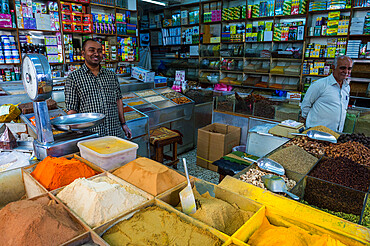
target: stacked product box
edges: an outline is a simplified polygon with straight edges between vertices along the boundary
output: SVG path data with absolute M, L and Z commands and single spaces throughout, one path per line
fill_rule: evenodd
M 353 35 L 363 34 L 363 31 L 365 27 L 364 22 L 364 18 L 358 17 L 353 17 L 351 21 L 350 34 Z
M 65 2 L 61 2 L 61 17 L 63 29 L 63 31 L 67 32 L 86 33 L 91 33 L 92 31 L 92 18 L 90 14 L 86 14 L 86 7 L 81 4 Z M 81 2 L 85 0 L 80 1 Z
M 115 34 L 116 32 L 115 20 L 115 16 L 112 14 L 107 15 L 105 14 L 100 14 L 92 13 L 93 31 L 97 34 Z
M 135 37 L 131 37 L 123 38 L 119 37 L 117 38 L 118 42 L 118 49 L 117 47 L 118 55 L 118 60 L 121 61 L 138 61 L 138 55 L 137 38 Z
M 15 5 L 17 17 L 18 28 L 27 29 L 49 30 L 54 31 L 59 31 L 60 29 L 58 7 L 58 2 L 47 2 L 47 4 L 36 2 L 21 0 L 23 1 L 16 1 Z
M 303 40 L 304 36 L 304 27 L 305 23 L 302 21 L 298 21 L 300 22 L 280 23 L 276 23 L 274 26 L 274 30 L 273 41 L 284 41 L 299 40 Z
M 349 40 L 348 43 L 347 47 L 347 51 L 346 55 L 352 58 L 357 58 L 359 57 L 359 53 L 361 42 L 361 40 Z
M 117 34 L 122 35 L 136 35 L 136 24 L 132 23 L 131 24 L 132 18 L 131 13 L 130 11 L 126 11 L 123 13 L 116 13 L 116 20 L 117 30 Z

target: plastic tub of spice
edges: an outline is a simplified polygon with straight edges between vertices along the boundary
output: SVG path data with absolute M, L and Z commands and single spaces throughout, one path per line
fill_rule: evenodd
M 135 159 L 138 147 L 137 144 L 117 137 L 111 136 L 105 136 L 107 137 L 96 138 L 78 142 L 77 144 L 80 150 L 81 156 L 87 160 L 99 166 L 105 170 L 110 170 L 121 166 Z
M 144 113 L 150 111 L 152 111 L 157 109 L 159 108 L 151 104 L 143 104 L 141 105 L 135 106 L 136 109 Z
M 133 98 L 137 98 L 138 96 L 131 92 L 129 93 L 122 94 L 122 100 L 132 99 Z
M 185 97 L 179 97 L 177 98 L 170 99 L 177 104 L 182 104 L 189 103 L 192 101 Z
M 146 117 L 142 114 L 139 114 L 141 113 L 134 111 L 136 112 L 132 112 L 125 114 L 125 119 L 126 121 L 130 121 L 136 119 L 140 119 L 138 118 Z
M 150 96 L 145 98 L 145 100 L 151 103 L 162 101 L 166 100 L 167 99 L 159 95 L 155 96 Z
M 131 99 L 127 101 L 125 101 L 126 104 L 130 106 L 134 106 L 133 107 L 143 104 L 147 104 L 148 103 L 147 101 L 143 99 L 138 98 L 136 99 Z

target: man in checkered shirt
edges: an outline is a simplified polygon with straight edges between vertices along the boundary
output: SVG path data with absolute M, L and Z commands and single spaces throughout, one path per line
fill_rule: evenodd
M 103 60 L 102 47 L 100 43 L 92 39 L 89 39 L 83 42 L 82 49 L 82 54 L 85 59 L 85 64 L 78 70 L 71 73 L 68 77 L 65 84 L 65 101 L 68 112 L 66 114 L 85 113 L 101 113 L 105 115 L 105 119 L 103 123 L 92 129 L 92 131 L 98 132 L 100 136 L 115 136 L 123 138 L 125 134 L 129 138 L 131 138 L 131 132 L 126 123 L 124 116 L 123 104 L 121 99 L 121 95 L 119 83 L 115 73 L 107 69 L 101 67 L 99 63 Z

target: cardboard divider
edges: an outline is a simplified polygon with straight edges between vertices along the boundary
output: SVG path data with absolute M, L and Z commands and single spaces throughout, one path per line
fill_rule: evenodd
M 0 209 L 5 206 L 9 203 L 20 200 L 20 199 L 24 198 L 26 194 L 24 182 L 22 178 L 22 173 L 21 168 L 16 168 L 18 169 L 7 170 L 9 171 L 0 172 Z
M 60 246 L 78 246 L 89 243 L 93 243 L 98 245 L 101 246 L 110 246 L 105 241 L 94 232 L 92 231 L 90 231 L 86 233 L 63 244 Z
M 22 168 L 22 176 L 24 183 L 27 197 L 31 198 L 49 192 L 39 181 L 34 178 L 31 174 L 35 169 L 39 162 L 32 165 L 25 167 Z M 71 155 L 62 156 L 68 159 L 70 159 L 74 158 L 82 162 L 91 168 L 99 173 L 101 173 L 105 172 L 104 170 L 92 163 L 75 154 L 71 154 Z M 58 188 L 59 189 L 63 187 Z
M 167 211 L 175 214 L 179 217 L 186 222 L 191 224 L 199 228 L 209 232 L 219 238 L 222 242 L 226 242 L 230 237 L 218 231 L 211 227 L 207 226 L 204 224 L 180 212 L 169 205 L 156 198 L 152 200 L 151 200 L 137 208 L 135 211 L 132 211 L 113 220 L 99 227 L 94 229 L 94 230 L 98 235 L 102 237 L 105 232 L 112 227 L 118 223 L 124 220 L 126 220 L 132 217 L 135 213 L 140 211 L 141 210 L 151 206 L 158 206 L 158 207 Z
M 121 186 L 127 191 L 132 194 L 135 194 L 143 197 L 147 199 L 143 204 L 149 201 L 154 199 L 154 196 L 146 192 L 127 182 L 110 173 L 106 172 L 88 178 L 88 180 L 92 180 L 96 178 L 103 177 L 107 177 L 112 180 L 114 181 Z M 84 220 L 84 219 L 79 216 L 60 199 L 57 197 L 58 193 L 62 191 L 65 187 L 61 187 L 60 189 L 54 190 L 50 192 L 54 197 L 64 205 L 65 205 L 68 210 L 81 220 L 85 224 L 90 228 L 95 229 L 99 227 L 103 224 L 108 223 L 116 218 L 122 216 L 122 215 L 134 210 L 141 206 L 142 204 L 141 204 L 130 209 L 103 223 L 94 227 L 90 227 Z
M 235 204 L 242 210 L 247 211 L 251 211 L 255 213 L 261 209 L 263 205 L 256 202 L 247 198 L 231 192 L 215 185 L 199 179 L 195 179 L 191 184 L 196 187 L 203 186 L 204 188 L 197 191 L 203 194 L 207 191 L 211 194 L 214 193 L 214 197 L 221 200 L 228 202 L 230 204 Z M 175 207 L 179 205 L 180 201 L 179 195 L 180 191 L 186 187 L 186 183 L 185 185 L 180 186 L 175 189 L 168 191 L 157 197 L 159 199 L 175 208 Z M 203 222 L 196 219 L 200 223 L 209 226 Z M 185 214 L 180 210 L 179 213 Z M 224 234 L 223 232 L 219 231 L 219 233 Z M 232 236 L 231 234 L 227 236 Z
M 330 228 L 326 228 L 319 225 L 314 225 L 307 221 L 305 217 L 300 217 L 292 216 L 292 212 L 288 213 L 279 209 L 269 206 L 267 206 L 257 212 L 253 218 L 246 223 L 238 232 L 232 236 L 246 243 L 247 243 L 249 239 L 257 230 L 262 224 L 264 218 L 266 217 L 272 225 L 284 227 L 290 227 L 294 225 L 302 229 L 308 231 L 312 235 L 322 235 L 327 234 L 334 239 L 339 240 L 346 245 L 358 246 L 362 245 L 366 245 L 370 241 L 357 238 L 352 235 L 344 234 L 334 231 Z M 320 218 L 324 221 L 325 217 Z
M 235 245 L 238 246 L 247 246 L 249 245 L 235 238 L 231 237 L 228 241 L 223 244 L 223 246 Z
M 269 207 L 270 208 L 275 208 L 285 213 L 294 215 L 294 218 L 303 218 L 306 222 L 335 232 L 361 242 L 366 242 L 370 241 L 370 236 L 369 229 L 354 223 L 348 221 L 301 203 L 292 200 L 270 192 L 255 186 L 229 176 L 226 176 L 224 180 L 219 185 L 219 186 L 241 195 L 245 196 Z

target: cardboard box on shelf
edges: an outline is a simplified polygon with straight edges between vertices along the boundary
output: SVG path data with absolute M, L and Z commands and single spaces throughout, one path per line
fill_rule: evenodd
M 238 146 L 240 142 L 241 129 L 242 128 L 218 123 L 214 123 L 209 125 L 202 128 L 198 129 L 197 152 L 197 165 L 208 169 L 217 172 L 219 168 L 211 163 L 219 159 L 227 154 L 231 152 L 233 147 Z

